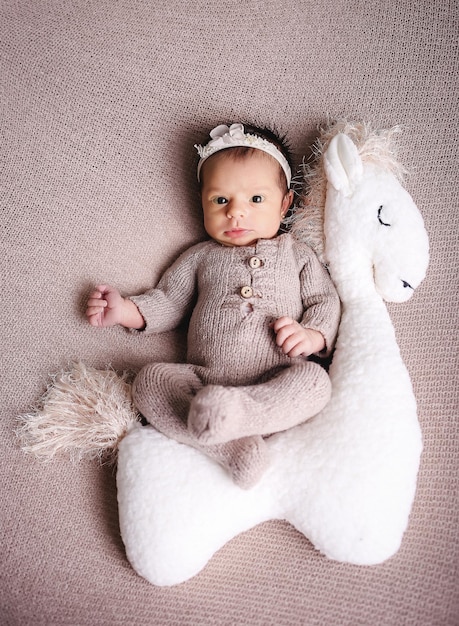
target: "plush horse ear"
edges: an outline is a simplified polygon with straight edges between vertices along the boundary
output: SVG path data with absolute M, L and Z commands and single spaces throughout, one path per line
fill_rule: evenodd
M 347 195 L 352 191 L 355 185 L 361 179 L 363 171 L 363 165 L 356 146 L 352 140 L 346 135 L 339 132 L 331 141 L 324 155 L 324 167 L 328 182 L 338 191 L 342 192 Z

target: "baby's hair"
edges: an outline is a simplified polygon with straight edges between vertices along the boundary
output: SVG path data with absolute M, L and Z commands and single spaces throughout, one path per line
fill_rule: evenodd
M 283 155 L 286 159 L 290 168 L 293 169 L 292 164 L 292 158 L 290 146 L 286 134 L 280 134 L 277 129 L 268 127 L 267 126 L 261 127 L 249 124 L 244 124 L 245 133 L 255 135 L 267 140 L 275 146 Z M 285 174 L 282 173 L 285 179 Z
M 244 133 L 257 136 L 270 142 L 278 149 L 285 158 L 292 170 L 292 159 L 290 147 L 286 135 L 282 135 L 275 129 L 267 127 L 261 127 L 250 124 L 243 123 L 244 127 Z M 261 152 L 258 149 L 244 146 L 235 146 L 216 153 L 224 157 L 224 156 L 235 159 L 241 159 L 255 152 Z M 288 191 L 286 175 L 279 164 L 279 184 L 282 190 Z M 202 177 L 200 186 L 202 189 Z

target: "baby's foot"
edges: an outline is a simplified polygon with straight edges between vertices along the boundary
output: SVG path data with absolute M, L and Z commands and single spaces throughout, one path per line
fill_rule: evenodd
M 248 433 L 241 432 L 241 426 L 245 420 L 245 413 L 241 396 L 237 388 L 230 388 L 214 385 L 208 385 L 199 391 L 191 402 L 188 417 L 188 429 L 201 443 L 210 444 L 224 443 L 244 436 Z
M 229 446 L 233 447 L 230 458 L 226 460 L 225 464 L 235 484 L 244 489 L 250 489 L 259 481 L 269 465 L 269 451 L 264 439 L 260 436 L 254 436 L 252 437 L 246 437 L 223 445 L 222 448 Z

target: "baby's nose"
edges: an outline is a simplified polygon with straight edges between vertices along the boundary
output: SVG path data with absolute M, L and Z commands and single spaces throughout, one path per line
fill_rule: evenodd
M 247 210 L 243 202 L 239 201 L 233 201 L 228 206 L 227 213 L 227 217 L 231 219 L 232 218 L 241 217 L 245 216 Z

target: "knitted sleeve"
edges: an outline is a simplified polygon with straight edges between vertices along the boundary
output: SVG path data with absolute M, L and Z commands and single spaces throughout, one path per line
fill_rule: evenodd
M 197 269 L 204 244 L 198 244 L 184 252 L 166 271 L 161 278 L 156 287 L 138 296 L 132 296 L 128 298 L 135 303 L 146 323 L 144 333 L 158 333 L 174 329 L 190 314 L 195 302 L 197 287 Z
M 305 311 L 301 323 L 304 327 L 319 331 L 324 337 L 327 346 L 320 356 L 328 356 L 333 348 L 337 333 L 340 320 L 341 308 L 338 294 L 327 271 L 312 250 L 308 249 L 305 255 L 304 265 L 300 275 L 302 300 Z

